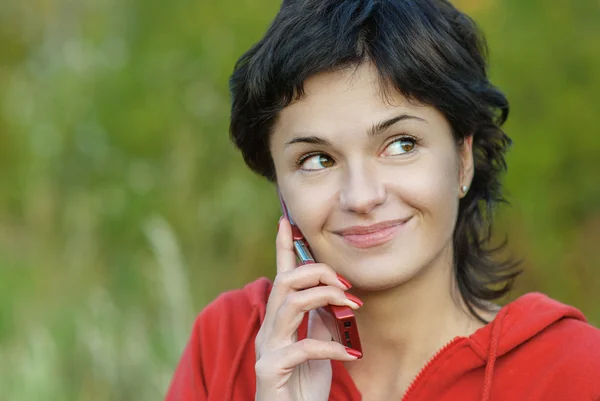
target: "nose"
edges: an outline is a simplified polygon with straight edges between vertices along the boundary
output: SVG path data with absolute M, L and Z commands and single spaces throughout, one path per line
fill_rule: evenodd
M 349 168 L 344 175 L 342 187 L 340 193 L 340 203 L 343 209 L 361 214 L 369 214 L 375 207 L 384 203 L 387 195 L 385 186 L 374 167 L 362 164 L 353 166 Z

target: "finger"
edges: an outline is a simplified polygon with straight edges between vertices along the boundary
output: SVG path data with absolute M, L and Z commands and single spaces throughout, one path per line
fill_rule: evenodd
M 280 308 L 286 297 L 291 292 L 312 288 L 321 284 L 328 285 L 338 288 L 343 291 L 349 288 L 346 283 L 342 282 L 336 272 L 330 266 L 320 263 L 303 265 L 288 272 L 279 273 L 276 278 L 268 300 L 264 324 L 270 324 L 275 315 Z
M 276 283 L 277 289 L 287 293 L 291 291 L 297 291 L 321 285 L 328 285 L 336 287 L 342 290 L 347 290 L 352 287 L 346 280 L 338 274 L 329 266 L 323 263 L 312 263 L 299 266 L 291 271 L 280 274 L 276 277 Z
M 270 331 L 271 321 L 276 312 L 280 307 L 289 288 L 280 285 L 280 277 L 293 271 L 296 267 L 296 257 L 293 248 L 293 242 L 290 223 L 283 215 L 279 220 L 276 241 L 276 261 L 277 275 L 273 286 L 270 293 L 266 307 L 265 317 L 262 325 L 268 334 Z
M 280 372 L 295 368 L 299 365 L 310 360 L 333 360 L 350 361 L 358 359 L 358 356 L 351 355 L 346 351 L 346 347 L 334 341 L 323 341 L 307 338 L 298 342 L 289 345 L 274 352 L 267 354 L 256 363 L 255 367 L 257 377 L 264 377 L 272 376 Z
M 358 309 L 360 300 L 356 302 L 348 297 L 356 298 L 335 287 L 329 286 L 319 286 L 301 291 L 289 293 L 276 315 L 272 323 L 273 327 L 270 340 L 275 343 L 284 342 L 288 342 L 295 334 L 306 312 L 328 305 L 348 306 L 353 309 Z
M 284 217 L 280 219 L 276 241 L 276 252 L 277 274 L 293 270 L 296 266 L 296 258 L 293 247 L 293 242 L 290 222 Z

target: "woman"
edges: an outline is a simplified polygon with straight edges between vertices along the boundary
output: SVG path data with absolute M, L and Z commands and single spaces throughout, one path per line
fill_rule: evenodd
M 508 101 L 487 79 L 484 40 L 471 20 L 444 0 L 285 0 L 266 36 L 240 59 L 231 78 L 233 102 L 230 134 L 250 167 L 275 183 L 319 263 L 297 267 L 289 221 L 280 220 L 276 244 L 278 273 L 273 283 L 264 278 L 220 296 L 200 314 L 169 391 L 167 400 L 465 400 L 600 400 L 600 331 L 587 324 L 581 312 L 536 293 L 528 294 L 501 308 L 491 302 L 507 294 L 518 272 L 510 261 L 499 261 L 489 244 L 493 207 L 503 201 L 499 177 L 506 167 L 503 157 L 511 141 L 501 128 L 508 115 Z M 355 312 L 363 353 L 336 343 L 315 310 L 326 305 L 350 306 Z

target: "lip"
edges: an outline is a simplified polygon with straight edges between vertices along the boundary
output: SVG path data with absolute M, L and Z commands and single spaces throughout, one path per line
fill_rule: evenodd
M 341 236 L 346 242 L 355 247 L 360 248 L 368 248 L 384 244 L 392 239 L 396 235 L 400 228 L 408 222 L 413 216 L 405 219 L 391 220 L 368 226 L 354 226 L 339 230 L 334 232 Z

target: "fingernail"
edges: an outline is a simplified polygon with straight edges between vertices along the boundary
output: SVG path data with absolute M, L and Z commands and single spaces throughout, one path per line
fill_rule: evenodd
M 280 228 L 281 222 L 283 220 L 284 216 L 281 216 L 279 220 L 277 228 L 277 231 L 278 233 Z
M 346 347 L 346 351 L 348 354 L 352 356 L 360 359 L 362 356 L 362 352 L 359 351 L 352 348 Z
M 346 297 L 351 301 L 355 303 L 360 307 L 362 307 L 364 303 L 357 297 L 351 294 L 347 293 L 345 293 Z
M 342 276 L 340 274 L 336 273 L 338 280 L 348 289 L 352 288 L 352 286 L 350 282 Z

